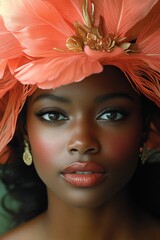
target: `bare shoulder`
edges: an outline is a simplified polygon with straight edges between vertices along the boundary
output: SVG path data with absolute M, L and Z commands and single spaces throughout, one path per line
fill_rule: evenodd
M 44 239 L 43 236 L 42 228 L 43 222 L 43 217 L 41 216 L 38 217 L 12 230 L 8 233 L 0 238 L 0 240 L 26 240 L 30 239 L 30 240 L 34 239 L 35 240 L 39 240 Z

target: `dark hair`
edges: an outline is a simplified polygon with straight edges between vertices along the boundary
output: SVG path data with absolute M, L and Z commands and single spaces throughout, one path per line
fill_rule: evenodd
M 148 157 L 146 162 L 143 166 L 140 161 L 138 166 L 134 175 L 129 184 L 129 192 L 133 201 L 142 209 L 155 218 L 159 218 L 160 219 L 160 171 L 160 151 L 158 150 L 151 150 L 153 151 L 148 151 Z
M 22 159 L 23 152 L 24 148 L 24 139 L 22 129 L 22 125 L 25 126 L 26 112 L 26 104 L 19 116 L 17 123 L 17 127 L 13 138 L 9 144 L 10 151 L 11 150 L 9 158 L 7 163 L 1 166 L 1 174 L 0 178 L 6 187 L 7 193 L 2 200 L 2 205 L 5 210 L 12 216 L 15 223 L 17 225 L 28 220 L 33 218 L 46 210 L 47 206 L 47 197 L 46 188 L 44 184 L 38 176 L 33 164 L 30 167 L 26 166 Z M 11 207 L 10 200 L 13 199 L 17 202 L 18 206 L 16 209 Z
M 46 187 L 37 174 L 33 164 L 29 167 L 24 164 L 22 157 L 24 147 L 23 138 L 23 133 L 22 129 L 25 125 L 26 113 L 26 109 L 27 105 L 25 105 L 23 109 L 19 115 L 16 131 L 14 136 L 12 140 L 9 144 L 11 151 L 8 162 L 5 165 L 1 166 L 2 171 L 0 176 L 2 181 L 5 185 L 7 190 L 7 194 L 3 197 L 2 202 L 4 209 L 8 211 L 13 217 L 15 224 L 19 224 L 33 218 L 43 212 L 47 209 L 47 198 Z M 143 167 L 139 161 L 136 171 L 134 175 L 129 184 L 129 193 L 136 204 L 148 211 L 152 216 L 160 217 L 160 179 L 159 175 L 160 167 L 160 163 L 159 159 L 155 161 L 151 160 L 158 156 L 156 152 L 150 154 L 150 160 Z M 10 207 L 9 200 L 14 198 L 18 203 L 18 207 L 16 210 Z M 148 106 L 150 105 L 149 101 L 145 99 L 144 102 L 145 102 L 143 110 L 145 116 L 149 110 Z M 152 107 L 149 109 L 153 109 L 153 105 Z
M 143 166 L 141 161 L 139 161 L 137 168 L 134 175 L 129 184 L 129 193 L 132 199 L 140 208 L 144 209 L 147 213 L 156 218 L 160 218 L 160 163 L 160 149 L 155 149 L 151 150 L 147 150 L 147 160 Z M 151 122 L 153 118 L 153 114 L 156 113 L 160 118 L 160 110 L 154 103 L 144 96 L 142 96 L 142 98 L 143 110 L 142 108 L 144 119 L 144 127 L 143 131 L 145 132 L 143 141 L 145 142 L 147 140 L 149 131 L 150 123 Z

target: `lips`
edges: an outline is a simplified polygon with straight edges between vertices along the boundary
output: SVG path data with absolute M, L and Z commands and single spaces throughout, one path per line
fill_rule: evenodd
M 107 175 L 107 171 L 104 167 L 99 164 L 91 162 L 76 162 L 68 166 L 61 172 L 61 176 L 69 183 L 74 186 L 79 187 L 92 187 L 99 184 L 105 179 Z

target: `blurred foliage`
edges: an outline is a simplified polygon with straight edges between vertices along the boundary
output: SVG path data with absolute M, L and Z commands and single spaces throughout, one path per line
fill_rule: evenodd
M 3 197 L 6 193 L 5 187 L 4 186 L 0 180 L 0 236 L 7 231 L 12 228 L 11 219 L 11 218 L 7 212 L 3 209 L 2 204 L 2 199 Z

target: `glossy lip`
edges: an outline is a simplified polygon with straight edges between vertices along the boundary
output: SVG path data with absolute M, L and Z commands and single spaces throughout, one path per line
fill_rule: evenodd
M 101 165 L 96 163 L 90 162 L 75 162 L 63 169 L 62 173 L 61 171 L 61 176 L 69 183 L 74 186 L 79 187 L 92 187 L 97 185 L 103 181 L 107 176 L 107 170 Z

